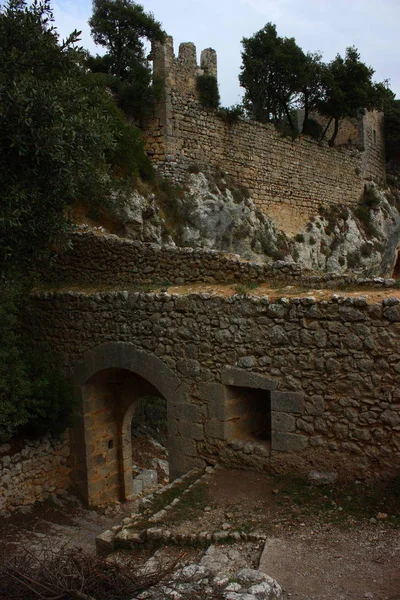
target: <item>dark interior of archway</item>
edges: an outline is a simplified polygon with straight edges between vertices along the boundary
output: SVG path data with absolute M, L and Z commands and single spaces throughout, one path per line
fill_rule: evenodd
M 169 482 L 167 439 L 168 432 L 167 421 L 167 406 L 165 398 L 160 395 L 149 395 L 139 399 L 132 421 L 132 450 L 133 472 L 134 476 L 140 474 L 141 470 L 151 469 L 157 471 L 157 479 L 158 483 L 164 484 Z
M 393 271 L 392 277 L 395 279 L 399 279 L 400 277 L 400 253 L 397 249 L 396 254 L 396 260 L 395 265 Z

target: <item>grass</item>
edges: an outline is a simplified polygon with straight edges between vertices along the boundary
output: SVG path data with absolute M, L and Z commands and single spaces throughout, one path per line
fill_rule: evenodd
M 179 502 L 171 512 L 170 510 L 165 520 L 170 524 L 176 524 L 188 520 L 192 521 L 204 513 L 204 509 L 209 503 L 209 493 L 207 484 L 201 482 L 196 485 L 187 493 L 181 497 Z
M 235 288 L 235 293 L 239 295 L 248 295 L 250 291 L 254 291 L 255 290 L 259 287 L 259 283 L 252 281 L 250 281 L 245 283 L 237 285 Z
M 297 478 L 277 478 L 277 486 L 281 491 L 279 499 L 283 506 L 292 503 L 296 508 L 296 517 L 318 517 L 325 521 L 341 525 L 345 525 L 354 521 L 364 521 L 374 519 L 380 514 L 386 514 L 387 518 L 381 519 L 387 524 L 393 527 L 400 528 L 400 475 L 389 480 L 377 482 L 373 484 L 340 483 L 330 486 L 311 486 L 306 480 Z

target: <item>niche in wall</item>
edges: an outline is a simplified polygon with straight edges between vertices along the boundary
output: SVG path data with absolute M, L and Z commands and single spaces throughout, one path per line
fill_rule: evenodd
M 227 438 L 248 441 L 267 442 L 271 440 L 271 396 L 269 391 L 253 388 L 230 386 L 227 389 L 226 405 L 227 433 Z

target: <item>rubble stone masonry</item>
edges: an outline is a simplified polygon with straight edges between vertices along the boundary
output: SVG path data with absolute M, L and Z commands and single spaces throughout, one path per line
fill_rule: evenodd
M 87 364 L 84 379 L 109 365 L 139 373 L 161 391 L 168 402 L 169 449 L 174 473 L 178 475 L 207 460 L 277 472 L 306 472 L 311 469 L 335 469 L 344 477 L 376 477 L 397 472 L 400 456 L 400 357 L 398 343 L 400 332 L 400 301 L 393 297 L 370 305 L 364 297 L 349 298 L 334 296 L 328 301 L 317 301 L 312 296 L 271 301 L 266 297 L 221 297 L 204 293 L 187 295 L 155 294 L 122 291 L 87 294 L 80 292 L 39 293 L 30 320 L 32 335 L 48 342 L 60 356 L 65 368 L 72 372 L 78 364 Z M 262 431 L 252 438 L 252 419 L 257 420 Z M 110 435 L 104 432 L 103 461 Z M 115 361 L 107 363 L 110 351 Z
M 3 444 L 0 448 L 0 514 L 7 513 L 26 508 L 38 501 L 42 501 L 65 491 L 69 483 L 70 468 L 66 465 L 70 453 L 68 433 L 56 438 L 49 436 L 33 440 L 26 440 L 17 451 L 13 452 L 10 444 Z

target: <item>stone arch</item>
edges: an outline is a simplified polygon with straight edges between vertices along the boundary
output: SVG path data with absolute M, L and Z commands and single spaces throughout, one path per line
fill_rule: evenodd
M 128 499 L 132 498 L 132 481 L 130 447 L 130 424 L 134 410 L 135 400 L 142 394 L 157 392 L 165 398 L 167 405 L 169 461 L 170 465 L 170 475 L 172 479 L 182 474 L 189 468 L 183 452 L 184 438 L 175 436 L 177 426 L 173 423 L 183 407 L 191 402 L 187 386 L 156 356 L 146 351 L 138 349 L 134 344 L 125 342 L 108 342 L 100 345 L 84 353 L 83 360 L 73 368 L 71 378 L 80 399 L 75 415 L 71 433 L 72 479 L 80 495 L 91 505 L 96 505 L 113 500 Z M 122 396 L 115 401 L 116 410 L 108 413 L 104 398 L 105 389 L 110 390 L 110 380 L 119 383 Z M 107 400 L 109 408 L 116 398 L 112 397 Z M 101 454 L 98 449 L 101 443 L 103 449 Z M 107 419 L 100 417 L 107 412 Z

